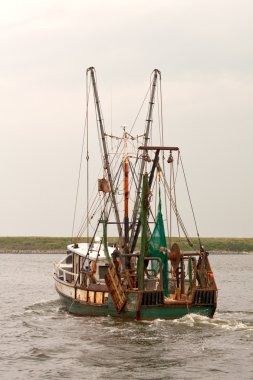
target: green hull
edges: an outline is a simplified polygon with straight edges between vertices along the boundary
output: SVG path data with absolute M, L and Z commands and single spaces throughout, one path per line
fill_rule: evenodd
M 108 316 L 108 305 L 106 304 L 101 305 L 97 304 L 90 304 L 86 302 L 83 302 L 75 300 L 64 295 L 59 292 L 58 293 L 62 302 L 67 309 L 70 313 L 82 316 Z
M 153 319 L 157 318 L 164 319 L 177 319 L 183 317 L 188 314 L 193 314 L 191 313 L 197 314 L 208 317 L 212 317 L 214 313 L 213 307 L 211 306 L 189 306 L 187 309 L 187 305 L 181 306 L 172 306 L 162 305 L 164 306 L 152 307 L 145 307 L 145 309 L 141 309 L 140 312 L 140 319 Z
M 100 304 L 92 304 L 75 300 L 64 295 L 58 292 L 62 301 L 70 313 L 82 316 L 109 316 L 127 319 L 145 320 L 152 319 L 176 319 L 181 318 L 191 313 L 197 314 L 208 317 L 212 317 L 215 311 L 216 305 L 200 305 L 174 304 L 168 304 L 153 306 L 140 306 L 139 311 L 138 311 L 138 293 L 129 293 L 127 303 L 124 308 L 119 314 L 117 312 L 109 295 L 108 304 L 98 305 Z
M 187 303 L 175 304 L 165 304 L 161 305 L 145 306 L 141 305 L 138 312 L 138 296 L 130 293 L 128 296 L 128 301 L 126 305 L 119 315 L 114 306 L 110 297 L 108 299 L 109 310 L 109 314 L 114 317 L 118 316 L 122 318 L 131 318 L 139 320 L 156 319 L 176 319 L 181 318 L 188 314 L 197 314 L 208 317 L 213 317 L 216 307 L 215 305 L 188 305 Z

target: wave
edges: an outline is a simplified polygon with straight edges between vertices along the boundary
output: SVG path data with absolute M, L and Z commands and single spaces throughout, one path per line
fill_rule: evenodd
M 24 306 L 24 311 L 17 313 L 12 314 L 12 317 L 15 318 L 23 317 L 23 316 L 35 314 L 33 315 L 41 315 L 46 314 L 63 312 L 65 310 L 61 304 L 59 299 L 52 299 L 50 300 L 43 300 L 34 303 L 25 307 Z
M 227 319 L 215 318 L 211 319 L 207 317 L 196 314 L 188 314 L 182 318 L 174 320 L 173 319 L 173 323 L 180 325 L 180 324 L 189 326 L 190 327 L 196 327 L 207 326 L 208 324 L 208 327 L 213 328 L 229 331 L 239 331 L 244 330 L 253 331 L 253 326 L 249 323 L 245 323 L 241 321 L 233 319 Z
M 44 307 L 52 306 L 56 306 L 60 304 L 60 300 L 58 298 L 56 299 L 46 300 L 42 299 L 41 301 L 36 302 L 33 304 L 26 307 L 25 306 L 25 310 L 29 310 L 40 309 Z

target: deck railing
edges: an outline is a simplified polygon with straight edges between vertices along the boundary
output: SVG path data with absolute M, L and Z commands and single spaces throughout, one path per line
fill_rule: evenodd
M 70 283 L 77 280 L 78 274 L 71 272 L 67 270 L 60 266 L 61 262 L 60 264 L 54 263 L 54 272 L 57 277 L 61 280 L 66 282 L 70 282 Z

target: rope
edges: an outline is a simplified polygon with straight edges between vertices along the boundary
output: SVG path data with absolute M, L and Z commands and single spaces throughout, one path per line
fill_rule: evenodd
M 95 199 L 94 199 L 89 211 L 90 215 L 92 213 L 90 220 L 88 218 L 88 213 L 81 225 L 80 228 L 78 236 L 81 237 L 82 235 L 85 230 L 87 222 L 88 224 L 94 217 L 97 213 L 100 208 L 101 210 L 100 216 L 101 215 L 102 215 L 108 202 L 111 197 L 110 193 L 109 193 L 106 200 L 106 194 L 103 195 L 103 200 L 99 199 L 98 195 L 96 193 Z M 115 190 L 117 191 L 121 173 L 122 171 L 122 167 L 121 162 L 120 164 L 117 171 L 115 177 L 114 175 L 114 180 Z M 102 208 L 102 203 L 104 199 L 105 206 L 103 207 Z M 111 212 L 112 207 L 112 203 L 110 209 Z M 95 231 L 95 228 L 92 229 Z M 96 230 L 97 232 L 97 227 Z M 101 216 L 100 217 L 101 220 Z
M 174 200 L 175 204 L 177 210 L 176 192 L 175 183 L 174 169 L 174 165 L 172 161 L 171 166 L 172 164 L 172 170 L 171 168 L 172 172 L 173 182 Z M 177 217 L 177 224 L 178 230 L 179 240 L 180 238 L 180 231 L 178 219 Z
M 199 244 L 201 249 L 202 245 L 200 238 L 198 229 L 195 215 L 191 199 L 189 190 L 188 185 L 186 178 L 186 177 L 183 164 L 181 154 L 180 155 L 180 160 L 183 172 L 184 177 L 187 190 L 189 200 L 191 207 L 193 217 L 198 238 Z
M 137 120 L 139 116 L 145 102 L 150 91 L 151 87 L 152 83 L 151 85 L 151 81 L 150 79 L 150 84 L 148 88 L 148 90 L 144 98 L 139 110 L 135 119 L 130 130 L 130 134 L 131 134 Z
M 97 115 L 97 107 L 96 102 L 95 95 L 93 92 L 94 102 L 96 106 L 96 119 L 97 131 L 99 137 L 99 121 Z M 100 138 L 98 138 L 99 146 L 100 154 L 102 161 L 103 162 L 104 162 L 103 151 Z M 102 112 L 101 110 L 101 114 L 102 116 Z M 103 116 L 102 117 L 103 119 Z
M 170 201 L 170 228 L 169 243 L 171 247 L 172 241 L 172 204 Z M 171 200 L 172 197 L 172 172 L 170 169 L 170 179 L 169 192 L 169 196 Z
M 159 125 L 159 129 L 161 145 L 164 146 L 164 133 L 163 114 L 163 103 L 162 92 L 161 77 L 161 73 L 159 77 L 160 78 L 159 82 L 160 96 L 160 104 L 158 98 L 158 111 Z M 170 233 L 169 226 L 168 210 L 167 203 L 167 199 L 165 196 L 165 205 L 166 219 L 167 233 L 169 237 L 169 231 Z M 165 169 L 165 160 L 164 151 L 161 153 L 163 154 L 162 159 L 162 166 L 164 174 L 166 174 Z M 158 97 L 158 92 L 157 94 L 157 99 Z
M 89 200 L 89 136 L 88 119 L 88 103 L 87 106 L 87 142 L 86 159 L 87 172 L 86 175 L 87 175 L 86 180 L 87 184 L 85 185 L 87 186 L 86 191 L 86 196 L 87 210 L 87 214 L 88 216 L 89 206 L 88 204 Z M 89 223 L 87 223 L 87 241 L 88 243 L 89 235 Z
M 191 241 L 190 240 L 188 233 L 181 217 L 179 213 L 176 205 L 170 193 L 170 189 L 163 172 L 161 172 L 162 174 L 162 179 L 164 183 L 164 186 L 168 194 L 169 199 L 171 203 L 172 208 L 175 214 L 181 228 L 184 233 L 185 236 L 187 240 L 189 245 L 192 247 L 193 245 Z
M 75 200 L 74 214 L 73 218 L 72 229 L 72 241 L 73 239 L 74 229 L 76 214 L 77 207 L 77 203 L 79 191 L 80 180 L 82 164 L 82 161 L 84 149 L 84 145 L 86 128 L 88 129 L 88 112 L 89 96 L 90 94 L 91 80 L 88 87 L 87 74 L 86 72 L 86 111 L 85 122 L 83 130 L 82 143 L 80 160 L 79 167 L 78 178 L 76 195 Z
M 96 182 L 94 185 L 91 193 L 95 195 L 92 202 L 91 198 L 88 202 L 89 206 L 89 211 L 91 214 L 92 210 L 92 209 L 98 197 L 98 195 L 96 191 L 95 193 Z M 84 228 L 84 223 L 86 222 L 88 218 L 88 213 L 87 215 L 84 219 L 84 220 L 80 222 L 80 225 L 78 230 L 79 232 L 82 228 L 82 235 L 87 227 L 87 223 Z M 99 171 L 99 175 L 98 176 L 100 175 L 102 168 L 102 166 Z M 80 232 L 79 234 L 78 232 L 77 237 L 79 236 L 80 238 Z

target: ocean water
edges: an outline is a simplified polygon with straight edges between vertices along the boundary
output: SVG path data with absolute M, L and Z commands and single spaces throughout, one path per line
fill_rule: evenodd
M 21 254 L 6 255 L 1 256 L 0 275 L 0 380 L 27 379 L 158 379 L 253 379 L 253 255 L 212 255 L 210 259 L 219 289 L 218 308 L 214 318 L 210 319 L 196 315 L 189 315 L 181 319 L 171 321 L 157 320 L 145 322 L 128 321 L 124 322 L 119 319 L 78 317 L 68 314 L 62 306 L 54 289 L 53 274 L 53 262 L 60 259 L 60 255 L 38 254 Z

